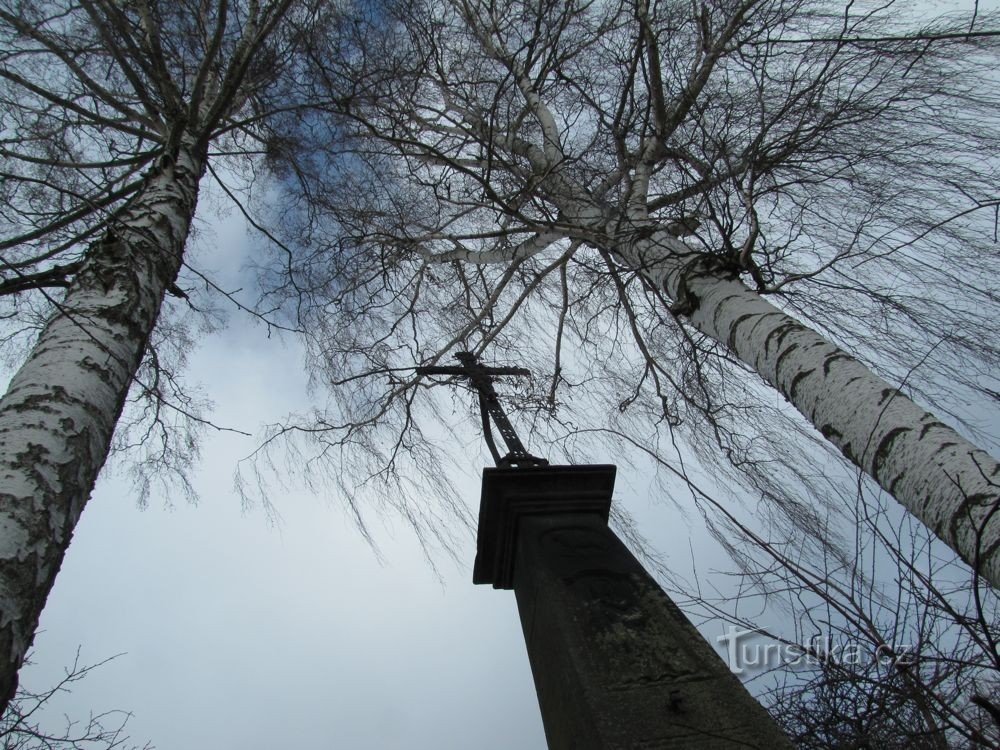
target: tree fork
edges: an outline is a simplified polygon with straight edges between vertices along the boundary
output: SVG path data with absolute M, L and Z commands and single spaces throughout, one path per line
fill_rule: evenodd
M 619 246 L 619 256 L 672 299 L 686 302 L 682 312 L 697 330 L 724 344 L 775 388 L 854 464 L 867 473 L 995 587 L 1000 587 L 1000 464 L 851 356 L 747 287 L 734 272 L 710 261 L 692 263 L 691 252 L 663 229 L 651 236 Z
M 199 182 L 206 163 L 205 149 L 187 133 L 170 157 L 161 159 L 155 172 L 101 240 L 91 245 L 83 265 L 0 402 L 0 713 L 16 691 L 18 673 L 75 527 L 108 454 L 112 434 L 159 313 L 166 290 L 175 282 L 196 204 Z

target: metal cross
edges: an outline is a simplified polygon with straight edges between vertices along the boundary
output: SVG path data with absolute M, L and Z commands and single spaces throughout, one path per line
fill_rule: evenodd
M 455 355 L 462 366 L 440 366 L 415 368 L 417 373 L 423 375 L 456 375 L 468 377 L 478 393 L 485 440 L 497 465 L 502 467 L 517 466 L 547 466 L 549 461 L 531 455 L 522 444 L 501 406 L 493 384 L 492 376 L 504 375 L 527 376 L 531 374 L 527 369 L 514 367 L 486 367 L 480 364 L 471 352 L 459 352 Z M 496 445 L 490 425 L 491 417 L 499 432 L 508 450 L 508 455 L 501 457 Z

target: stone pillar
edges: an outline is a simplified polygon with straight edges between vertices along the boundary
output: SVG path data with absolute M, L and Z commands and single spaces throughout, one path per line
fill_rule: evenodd
M 612 466 L 550 466 L 525 468 L 489 468 L 484 471 L 474 582 L 515 591 L 549 750 L 590 750 L 620 748 L 792 748 L 787 739 L 607 524 L 616 468 Z

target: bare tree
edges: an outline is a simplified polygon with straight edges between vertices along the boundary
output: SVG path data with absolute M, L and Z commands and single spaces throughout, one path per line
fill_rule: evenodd
M 175 359 L 166 358 L 167 349 L 183 354 L 184 342 L 176 327 L 156 327 L 165 296 L 188 297 L 177 283 L 204 173 L 214 168 L 261 160 L 271 147 L 267 118 L 318 103 L 294 78 L 311 33 L 334 27 L 338 10 L 321 0 L 119 1 L 115 0 L 4 0 L 0 5 L 0 168 L 3 172 L 0 289 L 13 332 L 38 336 L 0 403 L 0 460 L 2 515 L 0 526 L 0 710 L 15 692 L 16 677 L 75 526 L 107 456 L 117 422 L 131 390 L 140 432 L 118 431 L 119 448 L 140 442 L 147 451 L 145 477 L 180 469 L 195 449 L 187 436 L 170 434 L 171 413 L 198 422 L 199 408 L 179 385 Z
M 989 581 L 1000 584 L 1000 517 L 995 484 L 999 464 L 943 420 L 990 444 L 962 402 L 996 403 L 998 352 L 995 229 L 998 126 L 995 94 L 996 17 L 981 14 L 917 23 L 895 1 L 877 5 L 799 0 L 713 0 L 705 2 L 524 2 L 506 6 L 473 0 L 403 5 L 394 20 L 355 27 L 359 56 L 329 57 L 316 83 L 350 98 L 352 125 L 337 126 L 352 155 L 344 159 L 313 139 L 314 166 L 285 175 L 284 187 L 310 202 L 290 203 L 282 221 L 300 244 L 288 273 L 273 281 L 274 294 L 316 334 L 313 363 L 341 393 L 333 408 L 286 430 L 316 439 L 318 466 L 356 471 L 350 482 L 406 477 L 435 465 L 417 424 L 413 365 L 435 362 L 456 347 L 529 361 L 549 378 L 528 394 L 539 427 L 564 446 L 586 433 L 670 451 L 681 440 L 712 466 L 722 455 L 789 526 L 813 524 L 817 510 L 795 499 L 803 490 L 822 499 L 826 480 L 815 464 L 840 453 L 884 487 Z M 389 27 L 405 29 L 405 40 L 384 34 Z M 811 453 L 824 440 L 834 451 Z M 809 421 L 791 413 L 777 393 Z
M 94 664 L 80 664 L 79 651 L 71 667 L 66 668 L 64 677 L 51 687 L 39 692 L 20 687 L 0 719 L 0 742 L 5 750 L 139 750 L 139 746 L 132 743 L 126 729 L 131 713 L 115 710 L 92 713 L 84 720 L 64 717 L 65 725 L 57 730 L 51 724 L 51 716 L 45 716 L 56 698 L 69 693 L 92 672 L 118 657 L 111 657 Z M 148 742 L 142 745 L 141 750 L 153 750 L 153 745 Z
M 798 746 L 814 748 L 865 747 L 988 748 L 1000 743 L 1000 706 L 996 701 L 1000 672 L 997 638 L 1000 633 L 1000 599 L 994 589 L 969 573 L 928 530 L 880 496 L 861 491 L 852 501 L 853 533 L 838 546 L 847 554 L 832 554 L 824 529 L 779 543 L 764 538 L 733 512 L 720 508 L 728 523 L 727 536 L 741 549 L 740 595 L 724 597 L 702 588 L 683 592 L 680 597 L 697 617 L 720 618 L 735 626 L 724 639 L 735 667 L 756 684 L 758 693 Z M 764 619 L 738 614 L 765 612 Z M 737 644 L 735 633 L 747 640 Z

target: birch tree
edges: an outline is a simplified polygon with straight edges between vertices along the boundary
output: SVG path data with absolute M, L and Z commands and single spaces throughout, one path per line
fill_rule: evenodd
M 304 89 L 296 90 L 294 71 L 314 23 L 331 27 L 335 22 L 330 5 L 306 0 L 238 1 L 6 0 L 0 4 L 0 158 L 3 198 L 0 279 L 7 319 L 38 335 L 0 404 L 0 711 L 15 692 L 17 671 L 32 640 L 40 612 L 102 465 L 128 393 L 149 403 L 156 424 L 161 409 L 184 412 L 169 365 L 158 358 L 156 325 L 166 293 L 186 297 L 177 284 L 204 174 L 214 164 L 259 158 L 267 149 L 267 120 L 282 111 L 315 103 Z M 167 471 L 173 444 L 167 442 L 152 470 Z
M 642 448 L 684 441 L 709 462 L 723 455 L 765 502 L 802 527 L 816 522 L 816 513 L 787 490 L 789 478 L 821 499 L 825 470 L 816 466 L 838 453 L 875 480 L 993 585 L 1000 583 L 998 462 L 968 438 L 992 443 L 963 402 L 996 405 L 998 289 L 994 271 L 998 120 L 994 84 L 998 19 L 971 6 L 966 14 L 922 23 L 902 5 L 791 0 L 707 0 L 703 2 L 519 2 L 509 6 L 474 0 L 401 7 L 395 20 L 406 38 L 387 41 L 376 26 L 356 29 L 364 56 L 327 61 L 319 82 L 343 93 L 363 74 L 381 81 L 351 103 L 351 159 L 317 158 L 313 169 L 286 175 L 285 188 L 311 198 L 308 212 L 295 203 L 282 217 L 303 245 L 272 291 L 318 334 L 312 361 L 341 394 L 332 408 L 286 430 L 315 438 L 321 466 L 343 469 L 352 450 L 355 479 L 405 477 L 434 464 L 416 418 L 414 365 L 436 362 L 458 347 L 529 360 L 549 378 L 527 396 L 536 421 L 564 446 L 589 431 Z M 807 457 L 821 443 L 835 450 Z M 808 421 L 788 414 L 783 398 Z

